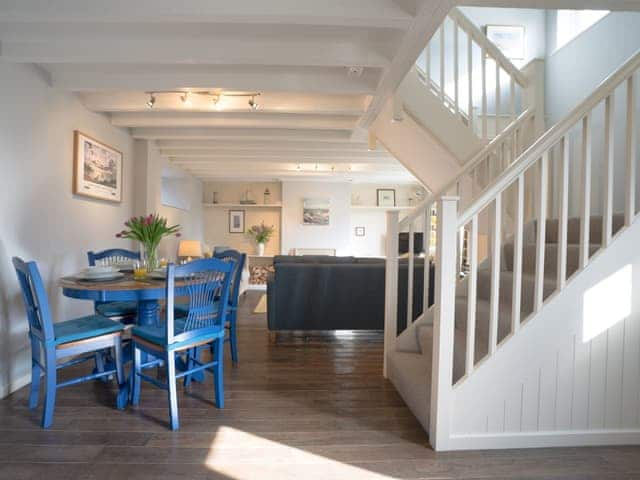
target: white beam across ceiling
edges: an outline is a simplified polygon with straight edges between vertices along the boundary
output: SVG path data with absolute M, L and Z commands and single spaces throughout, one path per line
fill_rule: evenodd
M 213 151 L 219 151 L 238 150 L 256 152 L 269 151 L 314 152 L 327 152 L 354 153 L 367 152 L 368 143 L 355 143 L 324 141 L 312 141 L 279 139 L 273 140 L 261 140 L 243 139 L 241 143 L 236 140 L 191 140 L 170 139 L 166 140 L 157 140 L 156 144 L 160 151 L 171 150 L 179 150 L 185 152 L 190 150 Z M 380 149 L 369 153 L 384 154 L 384 150 Z
M 318 115 L 360 115 L 364 112 L 366 96 L 360 95 L 345 95 L 286 93 L 261 91 L 261 95 L 255 99 L 259 104 L 259 113 L 269 112 L 276 113 L 312 113 Z M 172 111 L 205 111 L 210 112 L 221 111 L 228 112 L 241 111 L 245 112 L 248 108 L 246 97 L 223 96 L 217 98 L 217 103 L 212 103 L 212 96 L 194 95 L 189 95 L 189 104 L 185 105 L 180 98 L 180 94 L 158 94 L 153 112 Z M 106 92 L 80 92 L 81 102 L 90 110 L 98 112 L 123 112 L 148 111 L 147 105 L 148 95 L 142 91 L 132 91 Z M 220 93 L 220 89 L 205 89 L 214 93 Z
M 111 113 L 111 122 L 114 126 L 127 127 L 208 127 L 237 128 L 254 128 L 259 129 L 270 128 L 293 129 L 338 130 L 350 130 L 354 128 L 358 119 L 358 116 L 337 115 L 289 114 L 251 112 L 160 112 L 149 111 L 145 112 L 123 113 Z
M 138 127 L 131 130 L 133 138 L 151 140 L 176 140 L 181 139 L 196 140 L 221 139 L 241 141 L 252 140 L 290 140 L 344 142 L 350 142 L 351 132 L 344 130 L 309 130 L 262 128 L 263 129 L 247 128 L 211 128 L 203 127 L 181 128 L 159 127 Z
M 358 158 L 349 156 L 319 156 L 297 155 L 283 155 L 279 156 L 269 155 L 251 155 L 213 156 L 200 157 L 169 156 L 170 160 L 175 163 L 194 165 L 203 165 L 214 164 L 219 165 L 234 164 L 242 162 L 254 162 L 261 164 L 274 162 L 287 161 L 295 163 L 310 163 L 317 164 L 321 163 L 334 164 L 351 164 L 358 163 L 370 165 L 382 166 L 392 168 L 399 167 L 402 165 L 393 159 Z
M 366 160 L 376 162 L 387 162 L 396 163 L 396 159 L 384 151 L 368 152 L 366 149 L 358 152 L 354 151 L 343 151 L 297 150 L 277 149 L 277 150 L 266 148 L 261 150 L 245 149 L 242 144 L 238 144 L 238 148 L 232 149 L 203 150 L 189 149 L 160 149 L 160 155 L 167 157 L 198 160 L 205 159 L 232 160 L 236 158 L 285 159 L 291 159 L 293 160 L 302 158 L 317 159 L 334 159 L 348 161 Z
M 52 84 L 55 88 L 69 91 L 126 90 L 143 90 L 206 89 L 215 88 L 235 90 L 362 95 L 374 94 L 382 69 L 366 68 L 360 77 L 348 77 L 346 67 L 304 67 L 283 65 L 278 66 L 216 65 L 162 65 L 84 64 L 43 64 L 42 66 L 50 73 Z
M 143 22 L 166 23 L 170 22 L 193 23 L 209 22 L 222 23 L 276 24 L 362 26 L 405 29 L 412 16 L 399 2 L 391 0 L 323 0 L 320 5 L 316 0 L 247 0 L 222 1 L 200 0 L 135 0 L 57 0 L 53 2 L 45 0 L 13 0 L 0 3 L 0 18 L 10 21 L 29 22 L 85 22 L 90 21 L 113 22 Z

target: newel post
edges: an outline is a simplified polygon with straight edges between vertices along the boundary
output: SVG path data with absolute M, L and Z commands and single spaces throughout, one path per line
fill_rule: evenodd
M 436 450 L 447 450 L 449 445 L 452 411 L 453 348 L 454 344 L 456 272 L 457 254 L 457 217 L 458 197 L 442 197 L 438 202 L 435 284 L 435 306 L 433 326 L 433 350 L 430 415 L 429 436 L 432 447 Z
M 384 377 L 388 379 L 388 356 L 394 351 L 397 334 L 398 271 L 398 251 L 399 215 L 399 211 L 386 211 L 386 218 L 387 223 L 386 230 L 386 242 L 385 287 L 385 303 L 384 326 L 384 349 L 383 372 Z

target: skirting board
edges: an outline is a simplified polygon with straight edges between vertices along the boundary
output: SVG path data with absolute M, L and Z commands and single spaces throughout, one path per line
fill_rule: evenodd
M 474 450 L 497 449 L 528 448 L 565 447 L 616 445 L 640 445 L 640 429 L 602 430 L 587 430 L 511 433 L 454 435 L 450 438 L 448 448 L 442 450 Z
M 6 384 L 0 386 L 0 399 L 4 398 L 14 392 L 27 385 L 31 382 L 31 373 L 23 376 L 10 383 Z

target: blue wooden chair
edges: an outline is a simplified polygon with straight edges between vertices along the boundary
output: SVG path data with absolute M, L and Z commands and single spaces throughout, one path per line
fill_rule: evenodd
M 196 372 L 210 371 L 214 377 L 216 407 L 220 408 L 224 407 L 223 374 L 223 352 L 227 309 L 219 307 L 213 299 L 219 296 L 222 306 L 228 302 L 233 264 L 216 259 L 201 259 L 179 266 L 170 264 L 167 269 L 165 323 L 158 326 L 137 326 L 132 329 L 132 341 L 134 352 L 134 361 L 131 382 L 132 405 L 139 405 L 141 379 L 168 391 L 171 430 L 175 430 L 179 428 L 177 397 L 177 379 L 187 377 Z M 189 296 L 189 309 L 186 317 L 176 318 L 174 311 L 176 296 Z M 167 369 L 166 384 L 142 372 L 146 369 L 159 365 L 165 363 Z M 211 362 L 201 362 L 199 346 L 212 345 L 215 353 Z M 176 372 L 176 356 L 187 357 L 183 360 L 184 370 Z M 143 363 L 142 353 L 152 354 L 152 359 Z
M 229 331 L 229 335 L 226 337 L 225 342 L 229 342 L 233 364 L 238 362 L 237 335 L 237 312 L 241 279 L 246 259 L 246 254 L 231 249 L 220 251 L 218 248 L 214 254 L 214 258 L 233 263 L 233 267 L 229 299 L 227 309 L 227 323 L 224 327 Z M 188 305 L 179 303 L 176 307 L 176 315 L 182 317 L 188 315 Z
M 133 301 L 115 302 L 103 302 L 95 301 L 95 312 L 111 319 L 117 319 L 131 324 L 137 312 L 137 302 Z M 109 249 L 98 252 L 89 251 L 87 254 L 89 266 L 104 265 L 111 265 L 125 262 L 133 260 L 139 260 L 140 256 L 139 252 L 122 249 Z
M 15 256 L 12 261 L 22 290 L 27 315 L 32 354 L 32 379 L 29 400 L 29 409 L 37 407 L 39 399 L 40 376 L 44 370 L 46 390 L 43 414 L 41 423 L 43 428 L 49 428 L 52 423 L 57 389 L 95 379 L 116 375 L 119 387 L 116 404 L 118 409 L 123 409 L 127 404 L 128 387 L 125 381 L 122 363 L 122 351 L 121 336 L 123 328 L 122 324 L 99 315 L 92 315 L 61 322 L 53 323 L 47 295 L 39 271 L 35 262 L 25 262 Z M 115 365 L 113 369 L 75 378 L 58 383 L 57 378 L 57 371 L 69 366 L 75 365 L 93 359 L 96 352 L 112 348 L 114 351 Z M 62 359 L 68 359 L 61 363 L 57 362 Z

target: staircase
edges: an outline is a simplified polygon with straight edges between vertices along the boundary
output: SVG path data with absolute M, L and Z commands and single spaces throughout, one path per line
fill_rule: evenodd
M 612 320 L 625 302 L 631 302 L 631 268 L 640 235 L 640 222 L 636 222 L 637 117 L 636 74 L 640 66 L 640 51 L 628 60 L 563 120 L 521 150 L 512 137 L 518 121 L 511 122 L 460 170 L 459 174 L 401 221 L 397 212 L 388 212 L 385 329 L 385 372 L 428 433 L 435 450 L 630 443 L 640 443 L 640 423 L 638 418 L 640 326 L 622 314 Z M 398 232 L 405 231 L 423 233 L 427 252 L 433 255 L 436 283 L 434 305 L 414 313 L 411 285 L 415 282 L 413 244 L 408 250 L 407 329 L 398 333 L 398 294 Z M 599 299 L 612 304 L 596 320 L 585 305 L 591 294 L 618 278 L 626 278 Z M 433 211 L 437 212 L 437 235 L 432 237 Z M 425 272 L 424 291 L 429 292 L 429 277 Z M 595 328 L 600 334 L 589 338 L 587 332 Z M 616 117 L 616 105 L 625 113 Z M 602 149 L 593 139 L 602 137 Z
M 464 166 L 473 161 L 489 141 L 497 137 L 504 139 L 503 148 L 524 149 L 543 131 L 544 108 L 543 95 L 543 78 L 540 61 L 535 61 L 521 70 L 514 66 L 486 36 L 455 7 L 449 14 L 412 69 L 408 72 L 395 94 L 372 125 L 371 131 L 386 148 L 432 191 L 438 191 L 453 178 L 458 176 Z M 503 135 L 506 129 L 510 130 L 509 136 Z

